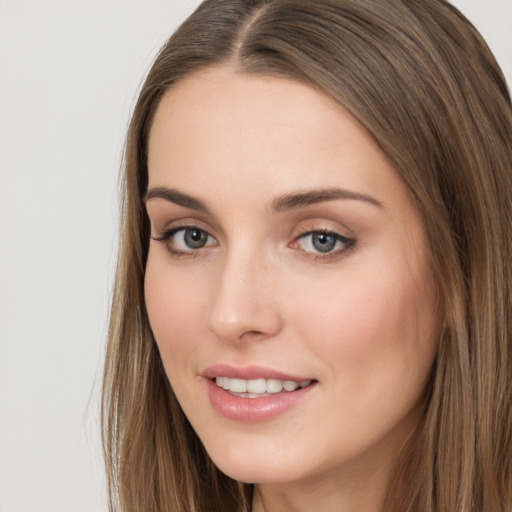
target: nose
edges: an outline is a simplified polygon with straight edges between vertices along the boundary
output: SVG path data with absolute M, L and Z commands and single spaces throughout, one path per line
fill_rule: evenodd
M 234 255 L 225 260 L 216 282 L 216 288 L 211 299 L 208 322 L 208 327 L 221 341 L 235 343 L 242 341 L 267 339 L 276 335 L 282 329 L 282 319 L 277 295 L 275 270 L 272 266 L 259 261 L 247 254 L 238 256 Z

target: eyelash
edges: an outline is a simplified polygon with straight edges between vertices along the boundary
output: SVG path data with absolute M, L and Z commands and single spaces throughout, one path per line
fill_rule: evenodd
M 208 244 L 208 239 L 215 240 L 207 231 L 192 225 L 193 226 L 180 226 L 167 229 L 160 233 L 160 235 L 152 238 L 155 241 L 165 244 L 166 249 L 173 257 L 180 258 L 184 257 L 193 258 L 201 255 L 203 251 L 215 244 Z M 331 250 L 324 252 L 307 251 L 303 249 L 302 250 L 306 257 L 313 260 L 327 262 L 339 257 L 344 254 L 353 249 L 357 240 L 343 236 L 339 232 L 328 229 L 317 229 L 303 232 L 296 237 L 291 244 L 292 247 L 302 240 L 309 236 L 318 235 L 325 235 L 329 237 L 333 237 L 335 244 L 341 243 L 342 247 L 335 250 Z M 180 232 L 185 236 L 186 230 L 193 230 L 207 236 L 206 245 L 197 249 L 191 248 L 188 250 L 177 250 L 169 243 L 174 236 Z
M 213 240 L 215 239 L 205 230 L 192 225 L 187 225 L 183 226 L 173 227 L 162 231 L 158 237 L 152 237 L 153 240 L 164 244 L 166 249 L 172 256 L 177 258 L 186 257 L 191 258 L 199 256 L 206 248 L 211 246 L 211 244 L 197 249 L 191 248 L 188 250 L 178 250 L 172 247 L 170 243 L 171 239 L 178 233 L 183 231 L 184 235 L 187 230 L 193 230 L 201 233 Z
M 327 262 L 340 257 L 353 249 L 356 243 L 356 240 L 344 236 L 336 231 L 328 229 L 316 229 L 314 230 L 308 230 L 296 237 L 292 244 L 296 244 L 299 240 L 304 239 L 308 236 L 316 235 L 326 235 L 334 238 L 336 243 L 341 243 L 343 247 L 327 252 L 303 251 L 306 256 L 307 257 L 314 260 Z

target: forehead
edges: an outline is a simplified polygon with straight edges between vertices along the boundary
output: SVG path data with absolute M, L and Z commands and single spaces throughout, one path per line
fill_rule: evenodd
M 283 78 L 238 73 L 228 68 L 211 68 L 194 73 L 181 81 L 164 95 L 157 110 L 150 133 L 148 161 L 150 186 L 171 186 L 190 187 L 190 183 L 203 184 L 205 191 L 214 191 L 221 185 L 237 191 L 261 188 L 262 181 L 274 194 L 287 193 L 289 188 L 319 188 L 332 185 L 352 188 L 364 193 L 394 194 L 399 188 L 404 193 L 401 181 L 387 158 L 370 136 L 344 108 L 328 96 L 307 85 Z
M 301 137 L 308 134 L 311 141 L 311 135 L 327 122 L 333 124 L 338 121 L 337 116 L 345 110 L 329 97 L 304 84 L 287 79 L 260 75 L 239 73 L 229 68 L 209 68 L 194 73 L 179 82 L 165 94 L 160 103 L 151 129 L 149 145 L 150 150 L 164 138 L 166 143 L 179 137 L 182 143 L 185 138 L 202 138 L 203 144 L 214 142 L 220 145 L 229 136 L 233 142 L 243 143 L 249 138 L 256 144 L 264 139 L 266 146 L 270 149 L 295 141 L 293 137 Z

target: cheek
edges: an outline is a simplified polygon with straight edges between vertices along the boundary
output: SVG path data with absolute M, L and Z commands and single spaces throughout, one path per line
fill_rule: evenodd
M 202 341 L 198 330 L 199 326 L 198 318 L 204 318 L 207 305 L 204 298 L 208 296 L 204 280 L 192 278 L 189 274 L 166 264 L 165 259 L 152 255 L 150 251 L 146 269 L 145 282 L 145 300 L 150 324 L 162 358 L 168 377 L 172 375 L 175 367 L 182 366 L 184 356 Z
M 360 390 L 367 388 L 369 393 L 380 385 L 406 385 L 413 382 L 423 382 L 429 374 L 436 348 L 435 337 L 437 322 L 433 292 L 425 289 L 419 292 L 416 279 L 399 265 L 391 266 L 385 271 L 372 271 L 370 266 L 364 264 L 364 271 L 358 272 L 356 268 L 351 268 L 345 273 L 331 279 L 326 286 L 309 295 L 305 303 L 297 305 L 296 311 L 308 311 L 306 318 L 297 313 L 296 321 L 302 326 L 302 333 L 316 353 L 329 363 L 332 379 L 342 386 L 358 386 Z
M 377 272 L 355 273 L 330 284 L 329 288 L 311 296 L 308 305 L 310 322 L 301 321 L 303 338 L 308 340 L 310 351 L 326 365 L 324 388 L 332 390 L 333 400 L 329 401 L 326 423 L 330 420 L 349 442 L 350 446 L 366 446 L 391 432 L 401 432 L 404 436 L 416 420 L 416 413 L 428 381 L 436 351 L 435 335 L 436 321 L 431 300 L 420 300 L 414 279 L 397 280 L 398 270 L 390 275 Z M 335 438 L 340 450 L 346 448 L 342 439 Z

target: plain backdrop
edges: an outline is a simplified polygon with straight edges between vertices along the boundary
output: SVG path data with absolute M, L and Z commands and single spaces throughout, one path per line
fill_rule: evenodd
M 195 0 L 44 0 L 0 0 L 0 512 L 103 512 L 107 511 L 98 424 L 99 383 L 106 335 L 106 327 L 117 240 L 117 181 L 124 135 L 137 90 L 158 48 L 199 1 Z M 454 2 L 477 25 L 495 52 L 511 84 L 512 74 L 512 0 L 459 0 Z

